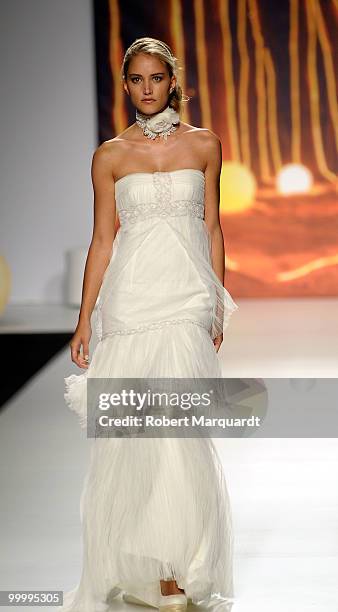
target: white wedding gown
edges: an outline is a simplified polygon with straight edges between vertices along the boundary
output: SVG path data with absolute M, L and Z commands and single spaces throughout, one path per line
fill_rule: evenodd
M 233 578 L 232 571 L 233 539 L 230 503 L 222 466 L 211 438 L 135 438 L 95 438 L 92 442 L 90 462 L 80 502 L 80 513 L 83 537 L 83 560 L 81 580 L 75 588 L 64 595 L 64 605 L 57 609 L 67 612 L 94 612 L 109 610 L 108 600 L 125 590 L 158 608 L 160 592 L 160 579 L 175 579 L 192 603 L 204 605 L 221 601 L 226 611 L 233 598 Z M 204 220 L 204 173 L 196 169 L 181 169 L 176 171 L 129 174 L 115 182 L 115 197 L 120 223 L 113 245 L 112 256 L 103 278 L 96 313 L 96 329 L 99 339 L 88 368 L 82 375 L 72 375 L 65 379 L 67 405 L 78 414 L 81 426 L 86 426 L 86 377 L 107 378 L 159 377 L 216 378 L 226 376 L 212 340 L 226 329 L 230 316 L 238 307 L 212 269 L 210 235 Z

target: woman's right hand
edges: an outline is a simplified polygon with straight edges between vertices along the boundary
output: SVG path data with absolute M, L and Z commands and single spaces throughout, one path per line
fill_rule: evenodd
M 79 321 L 79 322 L 70 343 L 71 353 L 71 360 L 82 369 L 88 368 L 89 364 L 89 344 L 92 333 L 91 325 L 89 321 L 87 322 Z M 81 346 L 82 348 L 82 355 L 81 352 Z

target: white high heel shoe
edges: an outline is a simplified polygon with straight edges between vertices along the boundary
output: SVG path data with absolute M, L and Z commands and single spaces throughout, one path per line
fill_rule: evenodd
M 187 609 L 187 605 L 188 601 L 186 596 L 183 592 L 179 594 L 165 595 L 161 595 L 160 600 L 159 608 L 159 612 L 185 612 Z
M 123 593 L 122 598 L 124 602 L 128 603 L 149 607 L 154 609 L 155 608 L 156 609 L 157 607 L 136 597 L 132 595 L 127 593 Z

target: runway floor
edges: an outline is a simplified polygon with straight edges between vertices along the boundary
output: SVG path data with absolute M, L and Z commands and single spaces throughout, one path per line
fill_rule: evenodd
M 235 533 L 235 604 L 232 612 L 338 612 L 338 438 L 277 438 L 217 439 L 216 444 L 222 459 L 232 503 Z M 63 400 L 63 377 L 78 370 L 71 364 L 67 347 L 7 403 L 0 416 L 1 516 L 0 590 L 70 590 L 80 578 L 82 556 L 79 500 L 89 455 L 90 442 Z M 336 317 L 337 301 L 329 303 L 327 311 L 318 316 L 319 302 L 297 300 L 286 308 L 281 299 L 273 309 L 270 300 L 255 302 L 247 300 L 230 329 L 220 351 L 230 377 L 267 377 L 314 378 L 337 377 L 338 334 Z M 117 601 L 113 609 L 136 610 L 134 606 Z M 19 367 L 24 356 L 18 354 L 18 362 L 12 366 Z M 13 606 L 9 610 L 22 610 Z M 25 610 L 37 610 L 27 606 Z

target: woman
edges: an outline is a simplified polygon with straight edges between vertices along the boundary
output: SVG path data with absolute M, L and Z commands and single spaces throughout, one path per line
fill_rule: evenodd
M 114 138 L 100 145 L 93 155 L 92 174 L 95 199 L 94 229 L 86 265 L 79 321 L 70 345 L 72 361 L 87 371 L 66 378 L 66 403 L 79 415 L 82 426 L 87 423 L 86 404 L 87 378 L 181 378 L 223 377 L 223 371 L 218 353 L 230 315 L 238 308 L 224 287 L 224 249 L 219 217 L 219 179 L 221 167 L 221 146 L 218 137 L 208 129 L 197 128 L 179 120 L 183 92 L 177 81 L 177 62 L 169 47 L 161 41 L 147 37 L 136 40 L 126 51 L 122 68 L 123 87 L 136 109 L 136 122 Z M 83 568 L 80 584 L 65 596 L 62 610 L 88 612 L 107 609 L 112 598 L 122 592 L 125 601 L 167 610 L 186 610 L 188 600 L 196 604 L 210 603 L 215 598 L 229 605 L 233 594 L 232 571 L 232 536 L 230 504 L 221 464 L 211 438 L 139 438 L 127 439 L 95 438 L 91 451 L 91 460 L 81 499 L 81 516 L 84 544 Z M 99 294 L 96 324 L 99 341 L 89 364 L 90 319 Z M 119 215 L 120 227 L 114 238 L 115 213 Z

